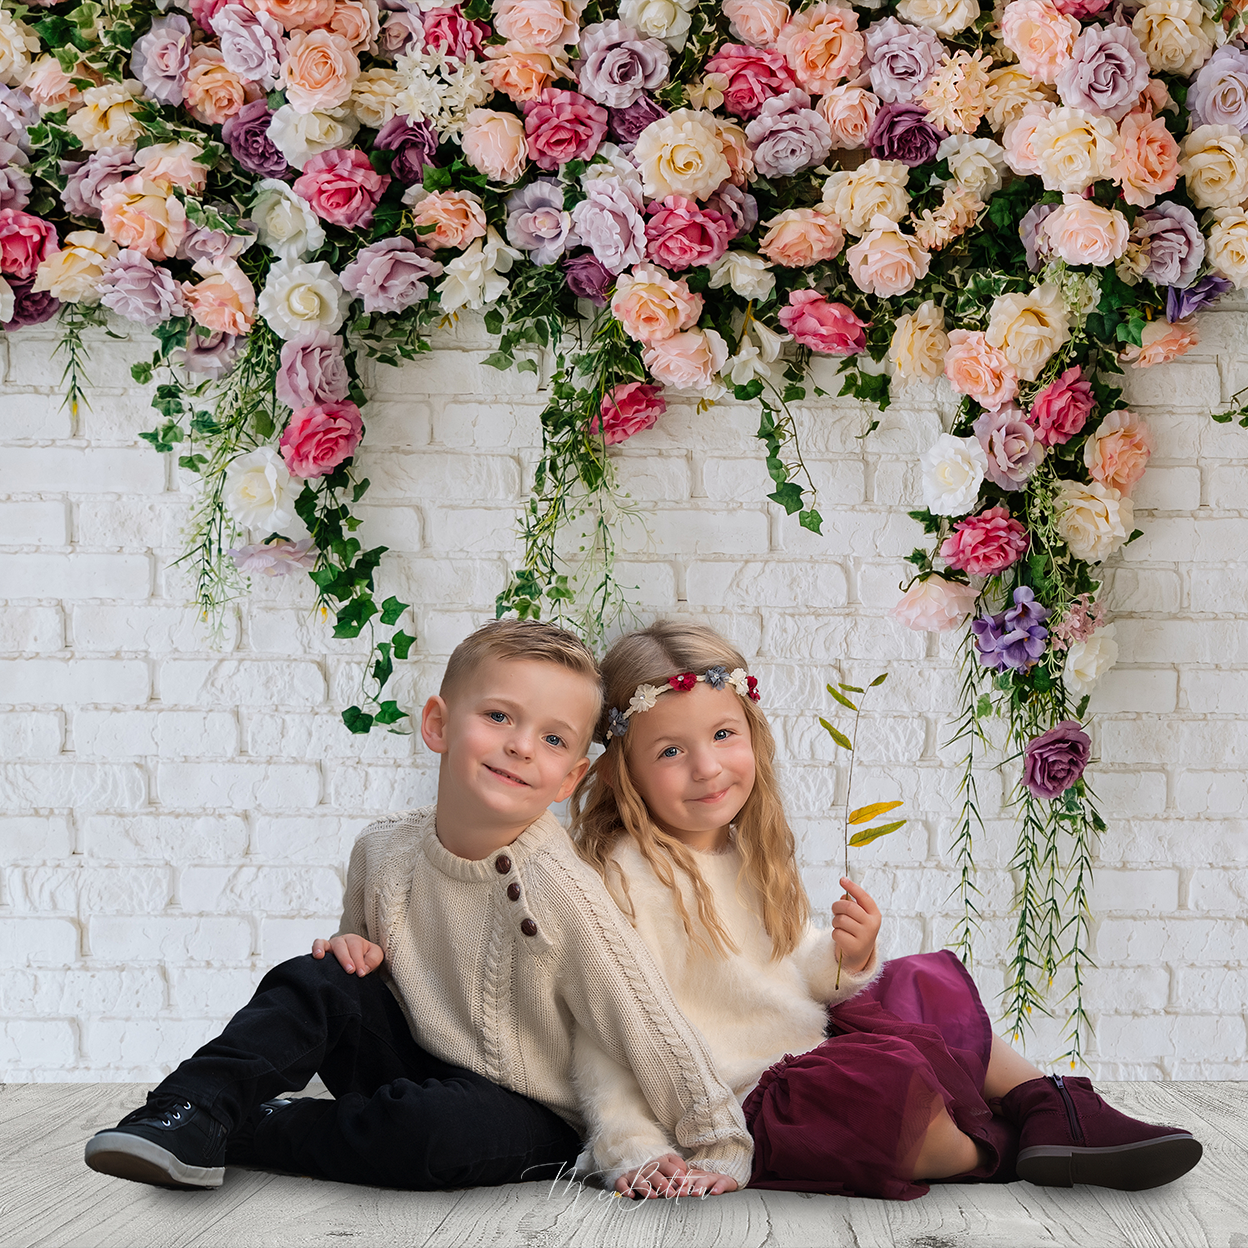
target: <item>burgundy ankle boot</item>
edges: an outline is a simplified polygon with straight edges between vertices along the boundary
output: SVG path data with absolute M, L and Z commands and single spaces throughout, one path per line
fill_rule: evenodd
M 1169 1183 L 1195 1166 L 1202 1156 L 1202 1145 L 1186 1131 L 1143 1123 L 1114 1110 L 1096 1093 L 1088 1079 L 1048 1076 L 1022 1083 L 1001 1099 L 1001 1113 L 1020 1127 L 1017 1172 L 1020 1178 L 1041 1186 L 1092 1184 L 1127 1191 L 1143 1190 Z

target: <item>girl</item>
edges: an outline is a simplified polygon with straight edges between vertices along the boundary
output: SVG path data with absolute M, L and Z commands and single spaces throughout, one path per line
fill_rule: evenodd
M 877 962 L 878 908 L 864 889 L 844 878 L 830 933 L 813 929 L 773 768 L 775 745 L 743 657 L 711 628 L 670 620 L 624 637 L 611 648 L 602 666 L 608 706 L 599 730 L 606 747 L 573 797 L 573 828 L 581 854 L 594 866 L 659 962 L 685 1015 L 705 1036 L 721 1074 L 737 1093 L 756 1144 L 752 1186 L 913 1199 L 933 1180 L 1027 1180 L 1048 1186 L 1086 1182 L 1133 1191 L 1169 1182 L 1195 1165 L 1203 1150 L 1187 1132 L 1140 1123 L 1110 1108 L 1083 1078 L 1047 1077 L 993 1034 L 973 981 L 950 951 Z M 581 1034 L 576 1041 L 576 1075 L 592 1131 L 589 1149 L 619 1190 L 647 1196 L 666 1194 L 669 1179 L 687 1169 L 646 1107 L 634 1077 Z M 642 1174 L 636 1167 L 662 1153 L 663 1165 Z

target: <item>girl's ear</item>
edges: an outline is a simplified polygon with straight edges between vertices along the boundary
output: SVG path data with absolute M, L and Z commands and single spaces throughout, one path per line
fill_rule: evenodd
M 422 711 L 420 726 L 422 739 L 431 751 L 441 754 L 446 753 L 448 748 L 447 737 L 447 726 L 449 711 L 446 703 L 438 694 L 429 698 Z

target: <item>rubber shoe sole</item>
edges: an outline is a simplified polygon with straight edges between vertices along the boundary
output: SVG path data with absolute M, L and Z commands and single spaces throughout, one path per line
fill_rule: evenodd
M 1018 1177 L 1040 1186 L 1070 1187 L 1076 1184 L 1096 1185 L 1124 1191 L 1139 1191 L 1161 1186 L 1181 1177 L 1198 1163 L 1203 1153 L 1202 1145 L 1189 1134 L 1177 1134 L 1109 1148 L 1083 1148 L 1072 1146 L 1038 1146 L 1021 1150 L 1017 1162 Z
M 100 1173 L 147 1184 L 180 1189 L 219 1188 L 223 1184 L 224 1167 L 197 1167 L 183 1162 L 172 1153 L 149 1140 L 123 1131 L 104 1131 L 95 1136 L 86 1144 L 84 1156 L 87 1166 Z

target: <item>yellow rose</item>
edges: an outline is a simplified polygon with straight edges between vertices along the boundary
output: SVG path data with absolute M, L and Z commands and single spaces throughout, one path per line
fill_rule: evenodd
M 633 158 L 641 170 L 646 197 L 655 199 L 678 194 L 691 199 L 705 199 L 732 175 L 732 170 L 724 152 L 724 143 L 713 115 L 700 110 L 680 109 L 653 122 L 642 131 L 634 148 Z
M 31 54 L 38 52 L 40 45 L 39 37 L 24 22 L 17 20 L 9 11 L 0 11 L 0 81 L 9 86 L 17 86 L 24 80 L 31 63 Z
M 999 348 L 1022 380 L 1034 381 L 1047 361 L 1069 337 L 1068 315 L 1058 287 L 1045 283 L 1026 294 L 1009 294 L 998 297 L 991 307 L 986 339 L 990 345 Z
M 348 106 L 362 125 L 369 128 L 379 130 L 397 114 L 397 97 L 404 85 L 403 77 L 394 69 L 376 68 L 364 71 L 354 80 Z
M 1183 77 L 1189 76 L 1205 62 L 1213 51 L 1214 42 L 1205 26 L 1204 10 L 1198 0 L 1149 0 L 1132 19 L 1132 27 L 1153 73 L 1168 73 Z
M 926 300 L 914 313 L 903 315 L 897 319 L 890 345 L 889 357 L 898 377 L 907 380 L 935 381 L 944 373 L 944 358 L 950 347 L 943 312 L 932 300 Z
M 1180 167 L 1185 177 L 1189 194 L 1199 208 L 1224 208 L 1238 206 L 1248 195 L 1248 142 L 1235 127 L 1223 125 L 1207 125 L 1199 127 L 1182 141 Z
M 1238 290 L 1248 286 L 1248 214 L 1241 208 L 1216 210 L 1213 215 L 1214 223 L 1208 234 L 1206 257 L 1212 268 L 1232 282 Z
M 100 300 L 96 288 L 108 262 L 118 251 L 117 246 L 103 234 L 90 231 L 74 231 L 65 236 L 61 250 L 41 262 L 36 272 L 33 290 L 47 292 L 63 302 L 94 304 Z
M 111 82 L 85 90 L 82 94 L 83 107 L 68 117 L 67 126 L 88 151 L 97 151 L 109 146 L 134 146 L 144 132 L 134 115 L 139 105 L 139 98 L 143 92 L 142 84 L 134 80 L 128 79 L 121 82 Z
M 995 68 L 988 76 L 986 117 L 994 133 L 1001 133 L 1007 125 L 1021 117 L 1029 104 L 1056 102 L 1056 97 L 1052 88 L 1035 80 L 1016 63 Z
M 817 206 L 818 211 L 833 216 L 848 233 L 859 236 L 867 231 L 874 216 L 881 215 L 896 223 L 907 213 L 911 199 L 906 188 L 910 170 L 903 162 L 871 158 L 854 171 L 841 170 L 832 174 L 825 183 L 822 203 Z

